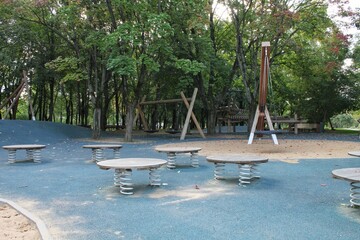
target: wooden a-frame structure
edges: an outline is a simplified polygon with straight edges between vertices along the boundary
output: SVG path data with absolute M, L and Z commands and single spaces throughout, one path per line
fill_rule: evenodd
M 21 82 L 17 88 L 15 90 L 8 98 L 4 100 L 0 106 L 0 109 L 4 108 L 8 103 L 11 103 L 9 107 L 7 109 L 2 119 L 3 120 L 6 118 L 9 113 L 11 109 L 13 109 L 15 105 L 18 101 L 20 97 L 24 90 L 28 91 L 27 92 L 29 108 L 30 108 L 31 116 L 32 120 L 35 121 L 35 116 L 34 112 L 30 95 L 30 87 L 28 83 L 27 71 L 23 70 L 23 78 Z
M 189 126 L 190 121 L 190 117 L 192 119 L 197 129 L 202 137 L 202 138 L 206 138 L 201 128 L 193 111 L 194 106 L 198 90 L 199 89 L 195 88 L 193 93 L 192 98 L 186 98 L 186 97 L 183 92 L 180 93 L 181 97 L 180 99 L 171 99 L 163 100 L 149 101 L 145 101 L 145 96 L 142 100 L 137 106 L 137 116 L 140 116 L 141 121 L 144 127 L 145 132 L 146 131 L 150 130 L 149 129 L 146 119 L 141 107 L 145 105 L 158 104 L 163 104 L 172 103 L 183 102 L 187 108 L 188 109 L 186 117 L 181 134 L 180 139 L 180 140 L 184 140 Z M 137 119 L 137 117 L 134 118 Z
M 259 97 L 259 101 L 256 110 L 253 123 L 249 137 L 248 144 L 252 144 L 255 134 L 259 134 L 260 136 L 264 134 L 270 134 L 274 143 L 274 144 L 278 145 L 278 142 L 268 109 L 266 105 L 266 101 L 268 84 L 269 73 L 270 69 L 269 66 L 270 46 L 270 42 L 262 42 L 261 61 L 260 76 Z M 266 131 L 264 129 L 265 118 L 266 119 L 268 126 L 270 130 Z

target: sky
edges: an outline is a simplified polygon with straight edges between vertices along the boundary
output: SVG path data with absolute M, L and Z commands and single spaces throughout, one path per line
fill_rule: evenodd
M 360 40 L 360 30 L 354 27 L 352 28 L 345 28 L 347 29 L 342 28 L 342 31 L 346 34 L 350 34 L 354 36 L 354 37 L 352 40 L 352 42 L 356 42 L 359 38 Z M 219 17 L 226 18 L 228 17 L 228 15 L 225 8 L 223 6 L 219 5 L 216 8 L 215 12 Z M 348 0 L 349 2 L 349 7 L 354 11 L 355 11 L 357 7 L 359 12 L 360 10 L 360 0 Z M 338 23 L 339 22 L 343 21 L 343 19 L 339 19 Z M 331 9 L 327 12 L 331 13 L 332 10 Z M 215 2 L 214 4 L 216 4 Z
M 341 26 L 342 31 L 346 34 L 350 34 L 354 36 L 353 37 L 352 41 L 353 43 L 360 39 L 360 30 L 355 27 L 349 28 L 342 28 Z M 357 7 L 357 11 L 360 11 L 360 0 L 348 0 L 349 2 L 349 7 L 355 12 Z M 346 22 L 346 18 L 345 20 L 340 18 L 335 18 L 335 23 L 338 19 L 339 22 L 344 21 Z M 331 12 L 331 10 L 327 11 L 330 12 Z

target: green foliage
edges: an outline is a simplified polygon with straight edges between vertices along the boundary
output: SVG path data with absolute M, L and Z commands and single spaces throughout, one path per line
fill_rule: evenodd
M 230 18 L 226 20 L 210 19 L 212 1 L 205 0 L 143 1 L 114 0 L 110 1 L 0 1 L 0 81 L 4 89 L 1 97 L 6 97 L 21 80 L 23 69 L 28 70 L 34 97 L 35 108 L 44 120 L 54 110 L 58 120 L 64 115 L 77 121 L 95 107 L 102 108 L 105 114 L 114 112 L 114 104 L 123 112 L 127 104 L 134 103 L 146 94 L 151 98 L 164 99 L 178 97 L 180 90 L 190 95 L 194 87 L 198 87 L 203 111 L 208 114 L 218 106 L 234 100 L 241 106 L 256 104 L 258 91 L 261 42 L 271 41 L 271 67 L 272 91 L 269 91 L 268 100 L 271 112 L 278 115 L 298 113 L 301 117 L 314 121 L 326 121 L 330 116 L 359 107 L 360 86 L 359 81 L 359 43 L 355 44 L 354 52 L 350 54 L 347 36 L 340 31 L 327 15 L 326 1 L 303 0 L 245 1 L 221 0 L 231 10 Z M 342 68 L 343 60 L 349 57 L 353 58 L 353 64 L 347 69 Z
M 352 115 L 348 114 L 339 114 L 331 118 L 331 122 L 332 122 L 334 128 L 354 128 L 358 127 L 359 123 L 354 119 Z
M 63 84 L 69 81 L 78 81 L 85 80 L 86 76 L 81 69 L 78 68 L 79 64 L 79 60 L 77 58 L 73 57 L 69 57 L 63 58 L 61 56 L 56 59 L 50 62 L 45 64 L 45 68 L 46 67 L 56 72 L 61 73 L 62 77 L 60 82 Z
M 115 58 L 113 58 L 109 59 L 108 65 L 108 69 L 113 71 L 122 76 L 131 76 L 136 77 L 136 60 L 130 57 L 120 55 Z
M 203 63 L 198 62 L 195 60 L 192 61 L 188 59 L 177 59 L 175 62 L 175 66 L 177 69 L 181 69 L 183 71 L 187 74 L 190 74 L 195 75 L 199 73 L 203 70 L 205 69 L 205 67 Z

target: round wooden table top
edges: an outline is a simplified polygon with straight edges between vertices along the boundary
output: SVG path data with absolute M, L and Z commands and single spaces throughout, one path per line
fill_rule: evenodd
M 337 169 L 332 171 L 332 174 L 334 178 L 342 179 L 347 181 L 354 182 L 360 182 L 360 168 L 345 168 L 341 169 Z
M 124 169 L 141 168 L 139 169 L 152 168 L 156 168 L 161 166 L 167 163 L 167 161 L 162 159 L 152 158 L 121 158 L 117 159 L 112 159 L 99 162 L 96 164 L 102 168 L 107 168 Z
M 349 154 L 347 155 L 355 156 L 356 157 L 360 157 L 360 151 L 351 151 L 347 153 Z
M 251 156 L 236 154 L 225 154 L 223 155 L 215 155 L 206 157 L 206 158 L 208 162 L 219 163 L 225 163 L 244 164 L 251 164 L 264 163 L 268 162 L 268 158 L 259 156 Z
M 22 144 L 18 145 L 11 145 L 3 146 L 3 149 L 11 150 L 24 149 L 41 149 L 46 147 L 46 145 L 32 144 Z
M 92 145 L 84 145 L 81 147 L 86 148 L 122 148 L 122 145 L 116 144 L 94 144 Z
M 201 148 L 197 147 L 155 147 L 155 150 L 159 152 L 172 153 L 182 153 L 197 152 L 201 150 Z

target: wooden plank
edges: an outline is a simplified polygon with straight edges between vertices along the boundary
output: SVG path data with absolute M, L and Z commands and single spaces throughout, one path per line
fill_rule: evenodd
M 181 102 L 184 100 L 182 99 L 164 99 L 166 100 L 161 100 L 147 101 L 143 101 L 138 104 L 141 105 L 146 105 L 155 104 L 159 104 L 174 103 Z M 187 98 L 188 101 L 191 101 L 191 98 Z

